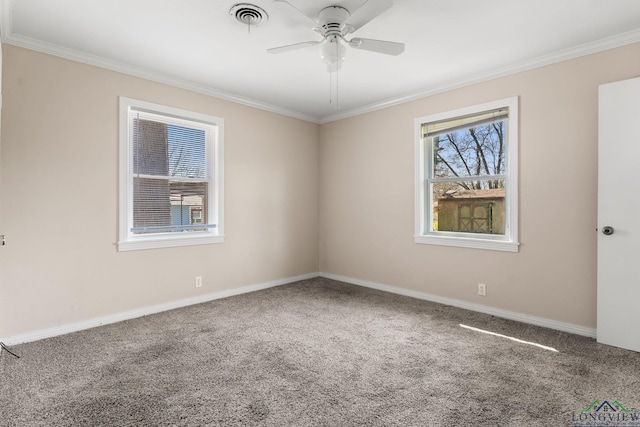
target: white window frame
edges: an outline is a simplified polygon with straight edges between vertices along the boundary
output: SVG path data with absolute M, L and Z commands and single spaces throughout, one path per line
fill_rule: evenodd
M 119 140 L 119 236 L 117 247 L 119 251 L 125 251 L 221 243 L 224 242 L 224 211 L 223 207 L 224 193 L 224 163 L 223 158 L 224 136 L 224 119 L 213 116 L 124 97 L 120 97 Z M 208 220 L 217 227 L 202 231 L 183 233 L 171 233 L 135 234 L 131 232 L 133 221 L 133 175 L 131 165 L 133 154 L 133 145 L 130 140 L 130 131 L 129 114 L 132 110 L 146 112 L 194 123 L 214 126 L 213 136 L 207 142 L 207 167 L 212 173 L 211 179 L 214 185 L 209 185 L 208 204 L 208 211 L 214 216 Z
M 415 232 L 414 239 L 415 243 L 515 252 L 519 250 L 518 233 L 518 140 L 519 133 L 518 96 L 431 115 L 415 119 Z M 431 203 L 432 197 L 428 180 L 428 171 L 433 167 L 432 163 L 433 159 L 432 149 L 422 136 L 422 124 L 436 122 L 498 109 L 506 107 L 509 111 L 509 116 L 507 120 L 507 165 L 505 191 L 505 214 L 506 222 L 504 235 L 497 235 L 439 231 L 433 231 L 433 211 Z

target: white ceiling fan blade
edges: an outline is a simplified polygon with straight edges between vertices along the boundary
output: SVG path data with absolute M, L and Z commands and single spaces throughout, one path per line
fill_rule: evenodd
M 397 56 L 404 52 L 405 48 L 404 43 L 400 43 L 387 41 L 378 40 L 362 38 L 353 38 L 348 42 L 350 46 L 357 49 L 361 49 L 384 54 Z
M 319 24 L 317 20 L 317 16 L 312 16 L 308 15 L 304 12 L 286 0 L 274 0 L 274 2 L 279 3 L 283 3 L 287 4 L 290 8 L 294 9 L 298 14 L 303 16 L 306 18 L 305 23 L 310 25 L 312 29 L 313 28 L 319 26 Z
M 354 11 L 346 23 L 353 28 L 354 32 L 387 10 L 393 5 L 392 0 L 368 0 L 361 7 Z
M 277 54 L 286 52 L 320 44 L 322 42 L 316 41 L 309 41 L 288 45 L 267 49 L 267 52 L 273 54 Z

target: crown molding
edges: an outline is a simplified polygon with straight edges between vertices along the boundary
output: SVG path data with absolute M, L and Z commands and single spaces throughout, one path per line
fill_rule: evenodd
M 320 119 L 319 123 L 323 124 L 360 115 L 413 101 L 468 86 L 527 71 L 584 56 L 634 43 L 640 42 L 640 29 L 628 32 L 595 41 L 530 59 L 486 72 L 467 79 L 451 81 L 438 86 L 402 96 L 390 98 L 379 102 L 333 114 Z
M 5 0 L 0 0 L 0 38 L 3 43 L 7 35 L 11 33 L 8 29 L 9 29 L 12 21 L 8 18 L 12 15 L 10 15 L 10 8 L 9 1 Z
M 34 39 L 10 33 L 10 24 L 5 13 L 3 17 L 3 30 L 2 39 L 4 43 L 58 57 L 140 78 L 228 101 L 290 117 L 318 124 L 321 118 L 304 114 L 288 109 L 260 101 L 227 92 L 162 73 L 93 55 L 87 53 Z

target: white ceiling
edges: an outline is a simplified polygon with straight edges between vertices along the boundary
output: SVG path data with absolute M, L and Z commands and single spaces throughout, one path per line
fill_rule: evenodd
M 475 82 L 634 42 L 640 41 L 640 0 L 394 0 L 394 6 L 358 30 L 351 36 L 403 42 L 407 45 L 405 52 L 397 57 L 348 48 L 346 60 L 338 75 L 340 110 L 329 103 L 330 75 L 319 57 L 319 47 L 315 46 L 276 55 L 266 53 L 266 48 L 320 39 L 306 19 L 285 3 L 268 0 L 2 0 L 2 36 L 4 42 L 66 57 L 256 106 L 318 123 L 325 122 Z M 268 21 L 250 29 L 235 20 L 228 11 L 237 3 L 251 3 L 264 9 L 269 15 Z M 309 14 L 331 5 L 341 5 L 353 11 L 366 0 L 288 0 Z

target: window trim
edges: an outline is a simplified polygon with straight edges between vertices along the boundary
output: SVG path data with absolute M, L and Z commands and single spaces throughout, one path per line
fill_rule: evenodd
M 119 97 L 119 214 L 117 251 L 125 251 L 221 243 L 224 243 L 224 211 L 223 207 L 224 195 L 224 122 L 222 118 L 124 97 Z M 215 212 L 216 217 L 213 221 L 217 227 L 206 231 L 189 233 L 164 233 L 136 235 L 130 232 L 133 215 L 133 186 L 130 181 L 130 166 L 132 145 L 129 140 L 129 113 L 132 109 L 215 126 L 216 130 L 212 143 L 215 154 L 207 158 L 208 166 L 212 172 L 212 177 L 215 187 L 209 198 L 209 212 Z
M 519 120 L 518 109 L 519 97 L 512 97 L 417 118 L 414 122 L 415 148 L 415 230 L 414 239 L 415 243 L 514 252 L 518 252 L 519 248 L 518 235 L 518 172 Z M 504 235 L 477 235 L 470 233 L 449 232 L 441 231 L 427 231 L 425 225 L 433 222 L 432 218 L 431 199 L 426 196 L 427 170 L 431 161 L 425 161 L 425 143 L 422 137 L 422 125 L 426 123 L 435 122 L 479 113 L 505 107 L 509 108 L 508 126 L 507 160 L 505 217 L 507 221 Z

